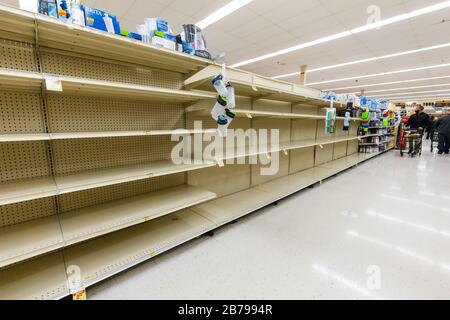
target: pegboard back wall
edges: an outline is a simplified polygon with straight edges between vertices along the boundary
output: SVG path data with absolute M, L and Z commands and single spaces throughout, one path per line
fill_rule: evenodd
M 113 131 L 170 130 L 185 128 L 185 109 L 180 105 L 155 104 L 150 102 L 107 98 L 87 97 L 52 95 L 47 95 L 47 103 L 50 132 L 90 132 Z
M 48 150 L 45 142 L 25 142 L 21 143 L 0 143 L 0 182 L 30 178 L 41 177 L 50 175 L 50 169 L 48 159 Z
M 8 91 L 0 91 L 0 134 L 14 134 L 37 133 L 41 133 L 45 132 L 45 128 L 42 111 L 42 98 L 40 94 Z
M 141 66 L 127 65 L 100 59 L 96 59 L 92 57 L 41 48 L 41 62 L 42 72 L 51 74 L 71 76 L 83 78 L 134 84 L 150 86 L 173 89 L 182 89 L 184 83 L 182 73 L 163 71 L 147 68 Z
M 0 227 L 2 227 L 22 223 L 28 221 L 46 217 L 51 216 L 56 214 L 56 210 L 55 201 L 53 197 L 46 198 L 25 202 L 4 206 L 0 206 Z
M 170 136 L 148 136 L 144 137 L 123 137 L 111 139 L 107 138 L 97 139 L 67 140 L 51 141 L 54 158 L 54 166 L 55 174 L 67 174 L 96 169 L 141 164 L 146 162 L 164 160 L 170 159 L 171 153 L 173 148 L 178 142 L 172 142 Z
M 38 70 L 35 57 L 35 47 L 31 44 L 8 40 L 4 39 L 0 39 L 0 68 L 14 69 L 33 72 L 37 72 Z
M 157 191 L 164 189 L 178 186 L 186 183 L 186 175 L 183 173 L 165 176 L 126 183 L 73 193 L 66 194 L 58 196 L 59 208 L 60 212 L 65 212 L 104 203 L 115 200 L 122 199 L 146 193 Z

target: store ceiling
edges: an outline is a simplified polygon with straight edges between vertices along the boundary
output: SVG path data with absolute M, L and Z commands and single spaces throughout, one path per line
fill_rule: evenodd
M 214 55 L 225 51 L 229 65 L 282 49 L 354 28 L 365 25 L 368 17 L 366 10 L 371 4 L 381 7 L 381 18 L 384 19 L 442 2 L 443 0 L 256 0 L 207 28 L 205 33 L 210 50 Z M 244 66 L 243 69 L 269 76 L 274 76 L 298 71 L 300 66 L 304 64 L 311 68 L 315 68 L 441 44 L 450 42 L 450 21 L 442 23 L 443 20 L 450 20 L 450 8 L 449 8 L 384 27 L 380 30 L 369 31 Z M 147 17 L 160 17 L 168 20 L 175 32 L 179 32 L 183 23 L 196 23 L 232 0 L 114 0 L 83 0 L 84 3 L 114 13 L 119 17 L 123 27 L 132 30 Z M 450 63 L 450 47 L 435 50 L 308 74 L 307 82 L 312 83 L 335 79 Z M 374 77 L 365 79 L 340 81 L 335 83 L 314 85 L 319 89 L 324 89 L 450 75 L 450 65 L 448 67 Z M 369 89 L 375 90 L 450 83 L 449 78 L 401 84 L 378 86 Z M 18 0 L 0 0 L 0 3 L 17 5 Z M 298 82 L 298 76 L 281 79 L 292 82 Z M 428 90 L 409 89 L 400 92 L 412 92 Z M 359 91 L 359 89 L 343 90 L 337 92 Z M 438 91 L 449 87 L 446 87 L 432 87 Z

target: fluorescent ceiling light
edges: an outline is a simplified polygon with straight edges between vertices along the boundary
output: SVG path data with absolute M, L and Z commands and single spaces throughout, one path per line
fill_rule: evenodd
M 441 76 L 437 77 L 431 77 L 414 79 L 397 81 L 379 83 L 362 85 L 344 87 L 336 88 L 332 88 L 326 89 L 324 90 L 333 91 L 338 91 L 343 90 L 363 88 L 379 86 L 397 84 L 407 83 L 423 81 L 434 80 L 445 79 L 449 79 L 450 77 L 450 76 Z
M 338 79 L 324 81 L 318 82 L 308 83 L 309 86 L 323 84 L 345 81 L 358 79 L 362 79 L 375 77 L 388 75 L 404 73 L 416 71 L 426 70 L 433 69 L 448 67 L 450 66 L 450 62 L 446 64 L 434 65 L 425 67 L 413 68 L 394 71 L 374 74 L 357 76 L 350 77 Z
M 281 50 L 258 57 L 240 62 L 233 65 L 230 67 L 239 67 L 274 57 L 317 45 L 323 43 L 331 41 L 350 36 L 351 35 L 367 31 L 398 22 L 413 18 L 414 17 L 426 14 L 445 9 L 450 7 L 450 1 L 445 1 L 440 3 L 396 16 L 370 24 L 366 25 L 350 30 L 335 34 L 312 41 Z
M 353 65 L 358 64 L 370 62 L 396 57 L 412 54 L 433 50 L 450 47 L 450 43 L 444 43 L 446 44 L 437 45 L 423 48 L 419 49 L 405 51 L 376 57 L 358 60 L 345 63 L 332 65 L 313 69 L 307 70 L 306 73 L 312 73 L 332 69 Z M 272 77 L 272 79 L 277 79 L 300 75 L 300 72 L 291 73 Z
M 450 93 L 450 89 L 445 89 L 441 90 L 436 90 L 422 91 L 412 92 L 396 93 L 392 94 L 376 95 L 370 95 L 369 97 L 373 98 L 384 97 L 389 98 L 387 97 L 394 96 L 410 95 L 417 94 L 429 93 L 444 92 L 448 92 L 449 95 Z
M 450 100 L 450 96 L 443 96 L 445 97 L 425 98 L 418 98 L 398 99 L 390 99 L 391 102 L 402 102 L 419 101 L 425 101 L 425 102 L 429 101 L 429 102 L 433 101 L 437 101 Z
M 450 86 L 450 82 L 445 84 L 428 85 L 420 86 L 406 87 L 390 89 L 375 90 L 369 91 L 365 91 L 365 94 L 372 93 L 388 92 L 399 91 L 417 89 L 426 88 L 439 87 Z M 357 94 L 360 92 L 351 92 L 351 94 Z
M 403 97 L 402 96 L 398 97 L 392 97 L 388 99 L 390 100 L 407 99 L 411 99 L 416 98 L 421 99 L 419 98 L 434 97 L 440 97 L 444 96 L 445 97 L 450 96 L 450 93 L 442 93 L 444 94 L 440 94 L 424 95 L 415 95 Z
M 213 13 L 201 21 L 195 24 L 199 27 L 199 28 L 204 29 L 210 25 L 220 20 L 248 4 L 254 0 L 234 0 L 229 3 Z

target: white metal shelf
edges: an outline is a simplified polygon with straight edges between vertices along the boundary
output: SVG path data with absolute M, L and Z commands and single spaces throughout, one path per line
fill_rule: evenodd
M 218 227 L 248 214 L 271 203 L 328 178 L 344 170 L 383 153 L 370 154 L 356 154 L 307 170 L 262 184 L 253 188 L 182 210 L 130 228 L 108 234 L 72 247 L 65 249 L 65 264 L 59 254 L 48 255 L 0 271 L 0 298 L 6 298 L 15 297 L 46 298 L 41 292 L 54 292 L 56 287 L 63 295 L 68 293 L 61 276 L 65 273 L 65 265 L 76 265 L 80 267 L 85 287 L 89 286 L 162 253 Z M 51 271 L 46 274 L 45 282 L 40 276 L 42 272 Z M 54 294 L 46 297 L 54 298 L 59 296 Z M 28 292 L 24 289 L 28 287 L 32 289 Z
M 66 245 L 70 245 L 122 229 L 141 223 L 143 223 L 157 218 L 213 199 L 217 197 L 215 193 L 188 185 L 176 187 L 111 202 L 66 213 L 61 215 L 61 226 Z
M 146 222 L 160 217 L 216 198 L 217 194 L 189 185 L 184 185 L 176 187 L 109 202 L 94 206 L 68 212 L 60 215 L 56 215 L 6 227 L 0 228 L 0 268 L 40 255 L 93 238 L 138 224 Z
M 281 143 L 277 148 L 270 146 L 263 148 L 254 148 L 246 147 L 238 148 L 233 156 L 211 159 L 207 159 L 200 164 L 186 164 L 176 165 L 170 160 L 165 160 L 118 167 L 97 169 L 70 174 L 8 182 L 0 184 L 0 205 L 4 205 L 16 203 L 85 190 L 134 181 L 143 180 L 155 177 L 172 174 L 197 170 L 215 166 L 218 162 L 233 159 L 266 153 L 279 152 L 338 143 L 358 139 L 358 137 L 332 137 L 330 138 L 314 139 Z M 255 149 L 255 153 L 250 151 Z
M 55 180 L 57 185 L 59 194 L 62 194 L 102 187 L 127 182 L 142 180 L 155 177 L 196 170 L 216 165 L 215 163 L 187 164 L 176 165 L 170 160 L 162 160 L 134 165 L 110 168 L 97 169 L 71 174 L 55 176 Z
M 216 162 L 210 162 L 206 161 L 201 164 L 186 164 L 176 165 L 170 160 L 163 160 L 127 166 L 90 170 L 72 174 L 60 175 L 52 177 L 46 177 L 6 182 L 0 184 L 0 205 L 6 205 L 74 192 L 134 181 L 143 180 L 155 177 L 191 171 L 209 167 L 216 165 Z
M 64 246 L 64 243 L 59 223 L 58 217 L 56 215 L 6 227 L 0 228 L 0 268 L 58 249 Z
M 0 300 L 21 300 L 25 299 L 34 300 L 38 299 L 41 300 L 59 299 L 63 298 L 69 294 L 67 279 L 66 268 L 62 253 L 53 253 L 55 254 L 46 255 L 34 260 L 28 261 L 0 271 Z
M 235 153 L 231 156 L 218 157 L 213 159 L 206 159 L 212 162 L 225 161 L 231 159 L 235 159 L 244 157 L 255 156 L 263 154 L 267 154 L 279 152 L 286 152 L 292 150 L 332 144 L 350 141 L 359 139 L 355 136 L 348 136 L 346 137 L 336 137 L 301 140 L 281 143 L 277 146 L 267 145 L 268 146 L 255 145 L 236 148 Z
M 57 194 L 57 187 L 55 181 L 53 177 L 42 177 L 40 178 L 26 179 L 18 181 L 12 181 L 0 183 L 0 205 L 5 205 L 48 197 L 53 196 Z
M 186 73 L 194 71 L 212 64 L 212 61 L 171 50 L 161 48 L 136 40 L 86 27 L 67 24 L 45 15 L 35 14 L 1 5 L 0 6 L 0 35 L 21 41 L 36 42 L 36 29 L 37 31 L 37 41 L 40 46 L 81 53 L 88 53 L 89 55 L 128 63 L 132 61 L 138 64 L 168 70 Z
M 371 145 L 377 146 L 388 143 L 390 141 L 382 141 L 384 142 L 372 143 L 360 143 L 360 146 L 373 146 Z
M 313 89 L 307 88 L 294 84 L 262 76 L 234 68 L 227 68 L 227 79 L 232 83 L 235 88 L 237 95 L 251 97 L 258 99 L 264 99 L 303 104 L 310 104 L 320 106 L 330 106 L 330 101 L 319 98 L 320 91 Z M 193 75 L 184 82 L 187 89 L 194 89 L 208 91 L 215 91 L 211 83 L 212 78 L 222 72 L 221 66 L 216 65 L 210 65 Z M 335 107 L 343 107 L 343 104 L 335 102 Z
M 39 35 L 39 44 L 46 47 L 67 50 L 72 52 L 87 53 L 90 55 L 119 61 L 128 62 L 132 61 L 137 64 L 168 70 L 187 73 L 212 64 L 212 61 L 171 50 L 161 48 L 136 40 L 117 35 L 111 34 L 90 28 L 73 25 L 69 25 L 52 18 L 38 14 L 36 17 L 37 28 Z
M 23 71 L 0 68 L 0 88 L 5 89 L 10 89 L 25 90 L 35 92 L 41 91 L 43 81 L 43 77 L 41 74 L 32 72 Z
M 214 223 L 198 214 L 188 209 L 168 215 L 162 217 L 153 221 L 146 223 L 105 236 L 65 250 L 65 257 L 67 265 L 76 265 L 80 267 L 82 272 L 82 276 L 85 286 L 91 285 L 124 270 L 199 236 L 215 227 Z
M 0 87 L 4 88 L 21 90 L 26 89 L 29 91 L 41 91 L 42 86 L 46 89 L 45 82 L 47 78 L 54 78 L 61 81 L 62 91 L 47 91 L 47 93 L 92 96 L 100 96 L 124 98 L 130 98 L 138 100 L 146 100 L 158 102 L 191 103 L 206 99 L 215 99 L 214 94 L 196 92 L 183 90 L 169 89 L 131 84 L 81 78 L 57 75 L 44 74 L 6 69 L 0 69 Z
M 0 135 L 0 142 L 15 142 L 38 141 L 61 140 L 86 139 L 104 138 L 127 137 L 150 136 L 163 136 L 176 134 L 179 135 L 204 134 L 208 133 L 212 134 L 217 132 L 217 129 L 203 130 L 198 130 L 180 129 L 178 130 L 159 130 L 137 131 L 121 131 L 99 132 L 76 132 L 54 133 L 14 134 Z
M 292 119 L 299 120 L 303 119 L 318 120 L 325 120 L 327 116 L 323 115 L 314 115 L 291 113 L 275 112 L 244 109 L 232 109 L 236 113 L 236 117 L 241 118 L 262 118 L 285 119 Z M 193 116 L 197 116 L 202 117 L 211 115 L 211 108 L 205 108 L 191 107 L 186 109 L 186 112 L 188 112 Z M 356 121 L 360 121 L 360 118 L 352 118 L 349 120 Z M 343 117 L 337 117 L 338 120 L 342 120 L 346 118 Z
M 17 40 L 17 41 L 34 42 L 35 36 L 35 21 L 34 14 L 21 10 L 0 5 L 0 36 L 5 38 Z

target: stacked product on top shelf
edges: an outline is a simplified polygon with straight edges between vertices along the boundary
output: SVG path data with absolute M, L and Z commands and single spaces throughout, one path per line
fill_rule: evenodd
M 27 10 L 45 15 L 71 25 L 84 26 L 112 34 L 119 35 L 144 42 L 159 47 L 198 56 L 204 58 L 211 59 L 211 56 L 207 50 L 206 41 L 200 28 L 194 25 L 183 25 L 183 31 L 179 35 L 175 35 L 170 28 L 169 22 L 159 18 L 146 18 L 143 24 L 136 26 L 137 32 L 131 32 L 121 28 L 118 18 L 116 16 L 102 10 L 81 4 L 81 0 L 32 0 L 30 6 L 30 2 L 20 5 L 25 5 Z
M 87 287 L 251 212 L 338 173 L 372 157 L 358 154 L 358 119 L 351 119 L 348 131 L 344 130 L 346 118 L 337 117 L 334 134 L 325 134 L 325 109 L 330 103 L 320 98 L 317 91 L 233 69 L 227 69 L 227 78 L 236 90 L 236 116 L 229 129 L 279 129 L 280 144 L 243 139 L 235 145 L 236 154 L 207 157 L 198 162 L 175 163 L 172 152 L 178 144 L 170 138 L 174 134 L 180 138 L 204 141 L 206 136 L 222 141 L 217 132 L 217 122 L 211 118 L 211 107 L 216 99 L 211 81 L 222 69 L 208 60 L 153 47 L 130 39 L 82 27 L 67 28 L 57 20 L 0 6 L 0 167 L 0 299 L 57 299 L 76 292 L 70 281 L 75 266 L 80 272 L 79 286 Z M 229 164 L 227 160 L 247 160 L 256 155 L 261 160 L 254 164 Z M 261 171 L 275 164 L 279 158 L 277 169 L 268 176 Z M 198 119 L 203 120 L 201 128 L 194 124 Z M 258 149 L 249 148 L 257 142 Z M 194 70 L 201 70 L 188 77 Z

